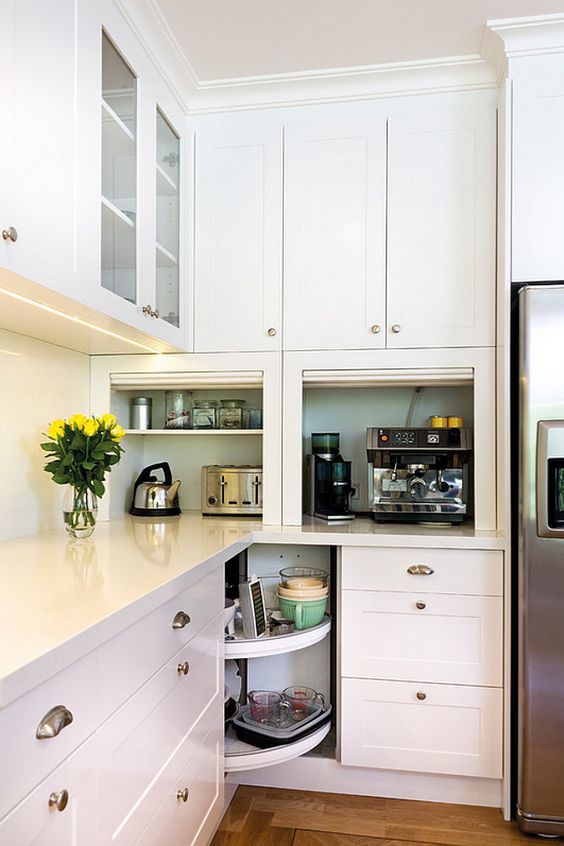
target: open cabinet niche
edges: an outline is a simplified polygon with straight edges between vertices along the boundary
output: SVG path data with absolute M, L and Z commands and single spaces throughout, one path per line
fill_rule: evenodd
M 463 417 L 465 426 L 474 429 L 474 384 L 443 385 L 437 384 L 418 385 L 414 384 L 398 385 L 375 384 L 370 386 L 305 384 L 303 395 L 303 456 L 311 452 L 311 433 L 335 432 L 340 434 L 340 450 L 345 460 L 352 461 L 352 482 L 356 492 L 351 501 L 351 511 L 368 512 L 368 465 L 366 449 L 366 429 L 372 427 L 427 427 L 431 415 Z

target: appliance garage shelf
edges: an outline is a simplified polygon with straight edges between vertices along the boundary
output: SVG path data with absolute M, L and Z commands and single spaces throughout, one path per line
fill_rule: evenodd
M 328 734 L 331 728 L 331 722 L 327 722 L 318 729 L 299 741 L 266 749 L 260 749 L 238 739 L 232 727 L 229 728 L 225 738 L 225 746 L 224 769 L 226 773 L 248 771 L 274 765 L 300 757 L 315 748 Z
M 236 627 L 234 640 L 225 640 L 225 659 L 238 659 L 270 656 L 297 651 L 308 647 L 324 639 L 329 633 L 331 629 L 331 619 L 327 614 L 320 624 L 314 627 L 278 636 L 265 636 L 253 639 L 245 638 L 241 630 Z
M 230 436 L 242 436 L 263 435 L 263 429 L 168 429 L 125 429 L 126 435 L 159 436 Z

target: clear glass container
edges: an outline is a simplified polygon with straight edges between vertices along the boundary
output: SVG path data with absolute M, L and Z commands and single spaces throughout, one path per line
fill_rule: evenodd
M 137 302 L 136 255 L 137 169 L 136 117 L 137 109 L 137 78 L 107 35 L 102 33 L 102 79 L 101 102 L 102 169 L 101 200 L 101 285 L 131 303 Z
M 188 391 L 165 391 L 165 429 L 190 429 L 192 421 L 192 392 Z
M 244 428 L 244 405 L 246 404 L 244 400 L 231 399 L 229 400 L 221 400 L 221 404 L 219 410 L 219 429 L 240 429 Z
M 262 429 L 262 420 L 263 414 L 262 409 L 258 408 L 248 409 L 248 429 Z
M 156 304 L 162 319 L 177 327 L 179 326 L 180 303 L 179 298 L 179 190 L 180 168 L 180 139 L 158 107 L 156 113 L 156 235 L 155 254 L 156 266 Z
M 339 454 L 339 449 L 340 433 L 312 433 L 311 437 L 312 453 L 321 455 L 326 454 Z
M 217 429 L 217 401 L 213 400 L 195 400 L 193 410 L 193 429 Z

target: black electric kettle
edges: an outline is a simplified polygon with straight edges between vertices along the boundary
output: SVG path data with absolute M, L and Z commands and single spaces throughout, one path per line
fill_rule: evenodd
M 142 516 L 175 516 L 181 513 L 178 500 L 178 490 L 181 483 L 178 479 L 173 482 L 171 470 L 168 462 L 162 462 L 143 469 L 134 484 L 132 505 L 130 511 L 131 515 Z M 152 472 L 162 470 L 164 481 L 159 481 Z

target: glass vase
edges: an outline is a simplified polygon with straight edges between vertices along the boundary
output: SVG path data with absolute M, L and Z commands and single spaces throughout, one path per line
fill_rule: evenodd
M 71 538 L 88 538 L 93 532 L 96 524 L 97 510 L 97 498 L 89 489 L 70 486 L 66 489 L 63 504 L 63 514 L 66 531 Z

